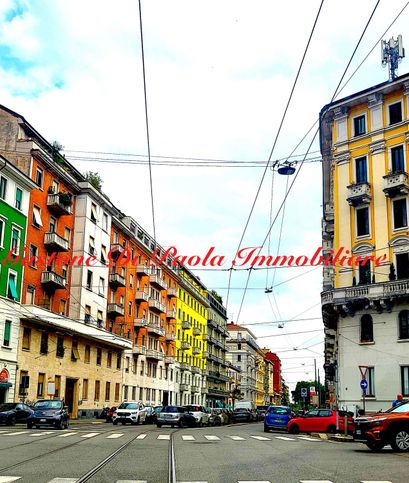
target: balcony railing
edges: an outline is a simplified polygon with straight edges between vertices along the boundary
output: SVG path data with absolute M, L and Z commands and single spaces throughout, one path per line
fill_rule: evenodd
M 116 259 L 123 253 L 124 249 L 124 248 L 121 244 L 117 243 L 113 243 L 110 247 L 110 254 L 111 258 L 115 260 Z
M 170 297 L 177 297 L 177 289 L 175 288 L 168 288 L 167 291 L 167 296 Z
M 167 310 L 166 315 L 167 318 L 170 319 L 175 319 L 176 317 L 176 311 L 172 309 L 171 310 Z
M 110 303 L 107 307 L 107 313 L 113 316 L 124 316 L 124 307 L 122 304 Z
M 69 245 L 69 241 L 64 238 L 53 232 L 47 232 L 44 236 L 44 244 L 50 252 L 64 252 L 69 251 L 70 246 Z
M 153 311 L 153 312 L 164 313 L 166 312 L 166 308 L 165 308 L 164 304 L 163 304 L 157 300 L 152 298 L 150 298 L 148 302 L 149 308 L 149 309 Z
M 163 353 L 160 352 L 154 349 L 147 349 L 146 352 L 146 357 L 150 359 L 159 360 L 163 360 Z
M 181 362 L 180 365 L 181 370 L 185 371 L 189 371 L 191 370 L 191 366 L 189 364 L 185 362 Z
M 386 196 L 390 197 L 390 198 L 394 197 L 398 195 L 405 195 L 409 193 L 408 174 L 405 172 L 395 173 L 391 173 L 383 177 L 384 181 L 384 186 L 383 190 Z
M 371 199 L 371 188 L 369 183 L 358 183 L 347 186 L 348 191 L 347 200 L 351 206 L 355 206 L 361 204 L 366 204 L 370 203 Z
M 175 359 L 173 356 L 164 356 L 164 363 L 166 364 L 170 364 L 174 363 Z
M 60 194 L 48 194 L 47 201 L 47 206 L 54 214 L 61 215 L 68 215 L 72 214 L 72 200 L 70 203 L 66 203 L 66 196 L 60 196 Z
M 191 392 L 195 393 L 199 393 L 200 391 L 200 387 L 198 386 L 191 386 Z
M 135 300 L 138 301 L 143 301 L 148 302 L 150 297 L 149 294 L 144 291 L 141 291 L 139 290 L 135 292 Z
M 124 287 L 126 286 L 126 282 L 125 279 L 121 274 L 117 273 L 110 273 L 109 276 L 109 282 L 112 288 L 113 287 Z
M 161 290 L 165 290 L 167 289 L 167 285 L 165 281 L 158 275 L 152 274 L 149 276 L 149 280 L 151 284 L 151 285 L 155 286 L 159 289 Z
M 180 384 L 180 391 L 182 392 L 189 391 L 189 386 L 190 385 L 186 384 L 182 383 L 184 384 Z
M 195 355 L 197 355 L 201 353 L 201 349 L 198 347 L 194 346 L 192 349 L 192 353 Z
M 191 346 L 189 342 L 185 341 L 182 341 L 181 344 L 181 350 L 189 350 Z
M 149 322 L 147 326 L 148 332 L 156 334 L 160 336 L 164 336 L 165 335 L 165 331 L 163 328 L 156 324 L 152 323 Z
M 134 327 L 146 327 L 148 324 L 148 320 L 144 318 L 135 318 L 134 321 Z
M 166 340 L 171 342 L 176 340 L 176 337 L 174 333 L 170 332 L 166 332 L 165 334 L 165 338 Z
M 206 387 L 201 387 L 201 391 L 200 389 L 201 394 L 207 394 L 208 390 Z
M 183 320 L 181 326 L 182 324 L 182 329 L 187 330 L 191 328 L 192 327 L 192 323 L 191 322 L 187 320 Z
M 44 271 L 41 275 L 41 281 L 42 285 L 50 289 L 61 289 L 66 287 L 66 279 L 52 271 Z
M 134 354 L 141 355 L 146 355 L 146 347 L 144 346 L 139 345 L 135 345 L 132 350 Z
M 193 330 L 193 335 L 196 336 L 200 336 L 202 332 L 202 329 L 199 327 L 194 327 Z
M 204 341 L 208 341 L 209 339 L 209 337 L 207 333 L 204 333 L 202 336 L 202 340 Z
M 200 368 L 196 366 L 192 366 L 191 368 L 191 372 L 194 374 L 201 374 L 201 372 L 202 372 Z
M 140 264 L 136 266 L 136 273 L 139 275 L 143 276 L 147 276 L 150 274 L 150 270 L 148 266 L 141 264 Z
M 218 325 L 213 319 L 209 319 L 208 321 L 208 325 L 213 328 L 216 329 Z

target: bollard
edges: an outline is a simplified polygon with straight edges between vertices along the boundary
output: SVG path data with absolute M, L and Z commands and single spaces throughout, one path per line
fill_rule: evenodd
M 345 415 L 345 419 L 344 430 L 345 437 L 348 433 L 347 428 L 348 422 L 347 415 Z

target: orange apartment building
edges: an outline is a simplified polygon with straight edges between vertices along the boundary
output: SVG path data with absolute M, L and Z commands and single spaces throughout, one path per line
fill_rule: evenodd
M 22 293 L 22 303 L 39 305 L 57 314 L 69 316 L 70 277 L 68 264 L 55 262 L 57 255 L 67 260 L 72 257 L 72 247 L 74 223 L 75 195 L 79 190 L 77 182 L 83 180 L 83 176 L 47 141 L 20 115 L 0 105 L 0 153 L 35 182 L 38 187 L 31 192 L 28 217 L 25 253 L 32 263 L 26 263 Z

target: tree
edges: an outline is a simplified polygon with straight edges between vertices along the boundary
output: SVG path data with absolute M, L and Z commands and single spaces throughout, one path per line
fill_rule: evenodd
M 223 304 L 223 302 L 222 298 L 215 290 L 211 290 L 211 295 L 221 304 Z
M 89 171 L 84 174 L 85 180 L 89 182 L 93 187 L 99 191 L 101 191 L 103 181 L 102 180 L 98 173 L 90 171 Z
M 292 391 L 292 395 L 294 403 L 302 403 L 303 399 L 301 395 L 301 389 L 306 387 L 307 391 L 307 395 L 306 402 L 308 405 L 309 401 L 309 391 L 310 387 L 316 387 L 316 392 L 318 388 L 318 382 L 312 381 L 298 381 L 297 383 L 294 391 Z M 324 402 L 325 400 L 325 387 L 321 384 L 319 385 L 320 393 L 320 401 Z
M 283 378 L 281 381 L 282 396 L 281 399 L 281 404 L 285 406 L 289 406 L 289 389 L 284 380 Z

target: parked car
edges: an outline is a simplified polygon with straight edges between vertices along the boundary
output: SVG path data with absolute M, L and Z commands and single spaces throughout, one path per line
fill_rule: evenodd
M 206 406 L 205 410 L 208 414 L 208 426 L 210 426 L 221 425 L 216 423 L 215 419 L 217 418 L 218 422 L 220 422 L 220 418 L 216 415 L 215 408 L 207 407 Z
M 163 406 L 155 406 L 154 409 L 154 411 L 152 415 L 152 423 L 155 424 L 156 424 L 157 420 L 157 418 L 159 414 L 163 408 Z
M 106 419 L 107 413 L 109 412 L 110 408 L 108 407 L 104 407 L 98 415 L 97 418 L 100 419 Z
M 25 404 L 21 403 L 4 403 L 0 405 L 0 424 L 4 424 L 13 426 L 17 423 L 26 422 L 27 418 L 34 412 L 30 407 Z
M 264 419 L 267 413 L 268 406 L 257 406 L 256 410 L 257 412 L 257 420 L 262 421 L 264 421 Z
M 233 410 L 233 422 L 251 422 L 255 420 L 255 416 L 251 413 L 250 409 L 244 408 L 238 408 Z
M 116 425 L 120 422 L 124 425 L 129 422 L 134 425 L 140 423 L 144 423 L 146 418 L 147 413 L 144 405 L 140 402 L 132 401 L 121 403 L 114 413 L 112 419 L 113 424 Z
M 38 400 L 33 407 L 33 412 L 27 419 L 27 428 L 30 429 L 34 426 L 36 427 L 45 426 L 53 426 L 57 429 L 69 428 L 69 420 L 68 407 L 64 405 L 64 400 Z
M 183 427 L 187 426 L 191 427 L 196 426 L 196 419 L 193 415 L 189 413 L 187 407 L 175 406 L 165 406 L 157 416 L 157 427 L 159 428 L 163 425 L 169 425 L 172 427 L 176 426 Z
M 230 419 L 229 418 L 228 414 L 224 408 L 214 408 L 215 418 L 215 425 L 223 425 L 228 424 Z
M 117 406 L 113 406 L 115 407 L 111 407 L 106 413 L 106 414 L 105 418 L 107 423 L 113 422 L 112 421 L 113 415 L 117 408 Z
M 146 407 L 147 414 L 146 419 L 146 423 L 152 423 L 156 424 L 158 414 L 162 408 L 162 406 L 148 406 L 150 407 Z
M 264 432 L 267 432 L 272 429 L 287 429 L 287 426 L 291 418 L 291 409 L 286 406 L 269 406 L 266 412 L 264 420 Z
M 233 413 L 233 421 L 235 422 L 241 420 L 245 420 L 249 422 L 258 420 L 257 410 L 253 401 L 244 400 L 236 402 Z M 242 410 L 245 409 L 248 414 L 245 412 L 238 410 Z
M 204 407 L 199 405 L 187 405 L 185 406 L 189 413 L 191 413 L 194 417 L 198 426 L 200 427 L 208 424 L 209 419 L 209 415 Z
M 394 407 L 383 413 L 379 413 L 373 416 L 362 416 L 355 419 L 355 426 L 354 439 L 364 442 L 372 451 L 380 451 L 386 445 L 390 444 L 394 451 L 405 452 L 409 451 L 409 402 L 407 401 L 399 405 Z
M 302 416 L 291 419 L 288 424 L 288 433 L 297 434 L 300 432 L 322 432 L 335 433 L 336 429 L 336 410 L 324 409 L 316 409 L 308 411 Z M 339 431 L 344 433 L 345 412 L 339 411 L 338 423 Z M 347 419 L 348 423 L 348 433 L 353 435 L 354 427 L 354 421 L 352 417 L 348 416 Z

